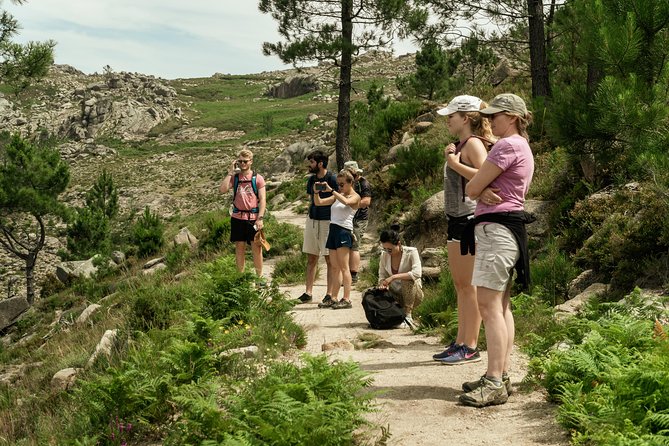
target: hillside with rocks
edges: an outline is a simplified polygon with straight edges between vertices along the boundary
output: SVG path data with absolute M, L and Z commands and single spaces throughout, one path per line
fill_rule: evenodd
M 266 174 L 272 188 L 301 173 L 304 155 L 317 147 L 333 152 L 337 94 L 335 89 L 337 69 L 328 63 L 317 66 L 241 76 L 230 76 L 218 73 L 209 78 L 169 80 L 139 73 L 115 72 L 108 68 L 103 74 L 85 74 L 70 65 L 54 65 L 44 80 L 17 96 L 0 93 L 0 131 L 55 140 L 62 158 L 70 165 L 71 182 L 63 198 L 68 206 L 82 206 L 84 194 L 103 168 L 112 174 L 119 189 L 121 214 L 127 216 L 148 207 L 165 219 L 227 208 L 227 201 L 218 195 L 217 188 L 230 159 L 243 145 L 256 153 L 256 166 Z M 392 57 L 391 53 L 371 52 L 357 59 L 356 67 L 360 89 L 356 89 L 356 98 L 365 98 L 364 86 L 372 80 L 388 83 L 390 94 L 396 74 L 409 72 L 414 66 L 413 56 Z M 275 113 L 285 106 L 279 102 L 294 98 L 308 106 L 303 115 L 296 111 L 296 119 L 304 122 L 297 130 L 268 138 L 256 129 L 263 114 Z M 38 283 L 52 272 L 60 261 L 57 252 L 65 249 L 64 224 L 58 222 L 50 231 L 36 268 Z M 255 119 L 236 124 L 214 119 L 214 127 L 199 122 L 203 112 L 195 105 L 212 103 L 252 110 Z M 0 255 L 0 289 L 8 295 L 20 294 L 23 289 L 22 262 L 1 250 Z M 204 88 L 210 96 L 199 96 Z M 231 91 L 221 97 L 220 91 Z

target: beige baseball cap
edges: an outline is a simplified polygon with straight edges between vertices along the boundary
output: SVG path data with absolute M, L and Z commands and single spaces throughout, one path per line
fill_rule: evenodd
M 488 107 L 480 111 L 481 113 L 490 115 L 501 112 L 507 112 L 518 115 L 523 116 L 527 115 L 527 109 L 524 100 L 515 94 L 507 93 L 497 95 L 493 98 Z

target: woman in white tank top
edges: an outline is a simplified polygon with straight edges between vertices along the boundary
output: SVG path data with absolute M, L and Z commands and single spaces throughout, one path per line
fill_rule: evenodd
M 352 241 L 353 218 L 361 200 L 360 196 L 355 192 L 353 185 L 354 180 L 352 174 L 347 170 L 341 170 L 337 176 L 339 191 L 333 191 L 327 182 L 314 183 L 314 192 L 322 190 L 326 192 L 332 192 L 332 196 L 321 199 L 318 193 L 314 193 L 314 202 L 318 206 L 331 204 L 331 217 L 326 247 L 330 252 L 330 263 L 336 278 L 341 274 L 344 290 L 344 294 L 341 300 L 337 300 L 340 287 L 338 278 L 333 285 L 332 294 L 332 299 L 325 299 L 319 304 L 319 308 L 326 308 L 341 309 L 352 308 L 350 297 L 352 280 L 349 267 L 349 263 Z

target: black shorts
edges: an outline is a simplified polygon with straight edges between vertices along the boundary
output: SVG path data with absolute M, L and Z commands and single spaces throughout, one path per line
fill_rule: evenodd
M 231 217 L 231 225 L 230 242 L 245 242 L 250 245 L 254 239 L 256 232 L 254 228 L 255 220 L 243 220 Z
M 326 248 L 334 250 L 345 247 L 350 248 L 352 247 L 352 231 L 335 224 L 331 223 L 329 227 L 329 231 L 328 236 L 326 243 Z
M 448 222 L 447 229 L 447 241 L 461 242 L 464 229 L 470 220 L 474 218 L 473 214 L 457 217 L 447 215 Z

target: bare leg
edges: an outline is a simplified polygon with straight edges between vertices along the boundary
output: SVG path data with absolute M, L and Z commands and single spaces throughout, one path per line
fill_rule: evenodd
M 258 277 L 262 277 L 263 269 L 263 260 L 262 245 L 258 242 L 253 241 L 251 247 L 252 249 L 253 261 L 256 273 Z
M 477 345 L 481 322 L 481 317 L 479 310 L 476 294 L 476 287 L 471 284 L 475 257 L 471 255 L 460 255 L 460 242 L 448 242 L 447 245 L 449 267 L 457 294 L 458 316 L 458 333 L 456 339 L 456 344 L 464 344 L 471 348 L 475 348 Z
M 337 262 L 341 273 L 343 284 L 344 289 L 343 298 L 350 301 L 350 296 L 352 283 L 352 279 L 349 268 L 349 263 L 351 250 L 347 247 L 337 248 L 336 252 Z M 337 289 L 338 287 L 338 280 L 337 282 Z
M 507 350 L 503 370 L 504 372 L 508 372 L 510 366 L 511 354 L 513 349 L 515 334 L 515 325 L 514 318 L 511 311 L 511 301 L 510 303 L 511 286 L 509 283 L 503 297 L 503 305 L 504 317 L 507 329 Z
M 338 253 L 339 249 L 336 250 L 330 249 L 330 256 L 325 258 L 329 258 L 328 269 L 328 276 L 331 274 L 337 278 L 333 282 L 331 288 L 328 284 L 328 294 L 330 294 L 335 301 L 338 300 L 338 296 L 340 288 L 340 270 L 341 266 L 339 262 Z
M 334 271 L 334 268 L 331 267 L 331 262 L 330 255 L 325 256 L 327 268 L 327 290 L 326 294 L 329 294 L 334 297 L 333 293 L 335 282 L 337 285 L 339 288 L 339 275 L 338 271 Z
M 235 244 L 235 257 L 237 270 L 240 272 L 243 272 L 245 267 L 245 256 L 246 242 L 241 242 L 237 241 Z
M 311 254 L 307 254 L 307 263 L 306 286 L 306 293 L 313 296 L 313 285 L 315 281 L 316 271 L 317 269 L 319 256 Z
M 351 250 L 350 257 L 350 271 L 354 272 L 358 272 L 360 267 L 361 260 L 359 251 L 355 250 Z
M 488 355 L 488 365 L 487 376 L 501 379 L 507 354 L 508 344 L 508 331 L 502 304 L 504 292 L 495 290 L 488 288 L 479 286 L 477 289 L 477 297 L 479 305 L 479 309 L 484 323 L 486 336 Z

